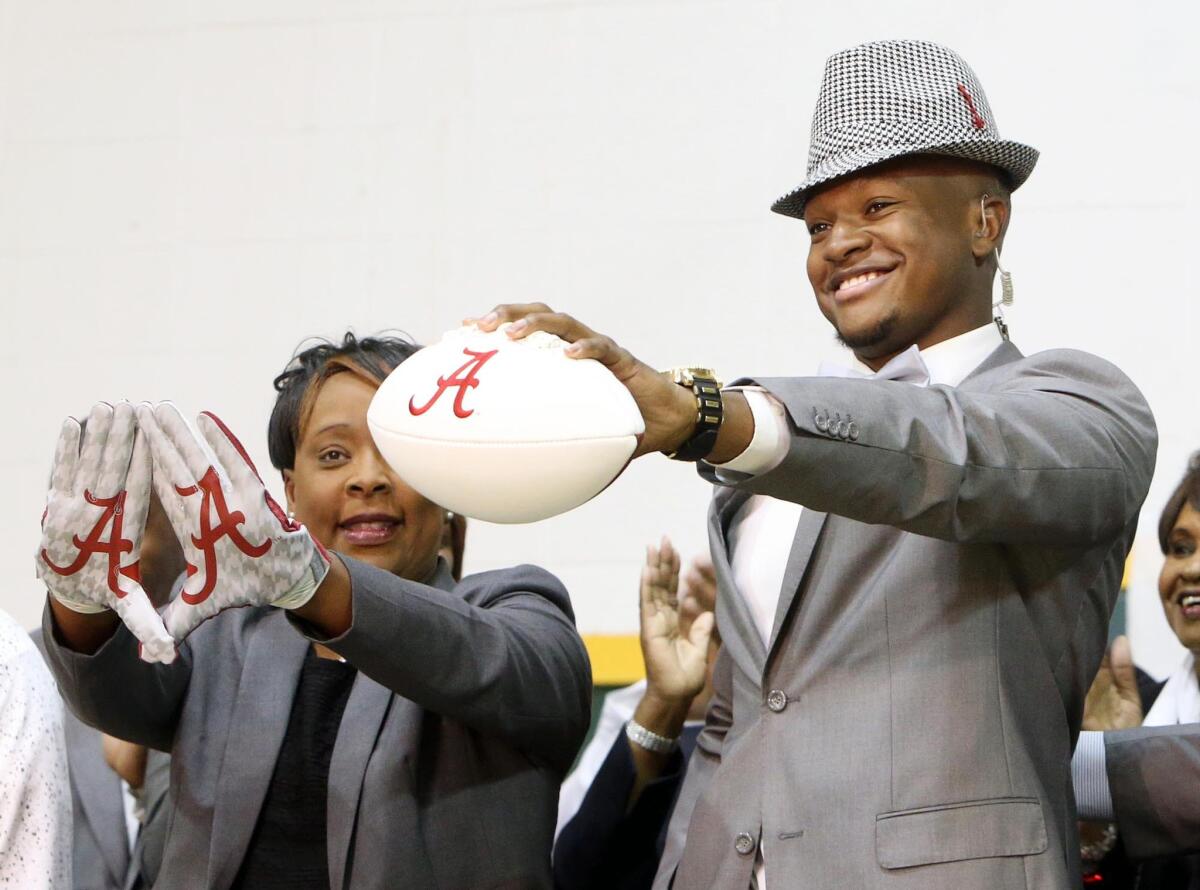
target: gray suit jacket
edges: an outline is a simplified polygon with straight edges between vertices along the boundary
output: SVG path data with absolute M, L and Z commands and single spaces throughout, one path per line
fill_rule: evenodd
M 566 592 L 550 574 L 530 566 L 476 575 L 454 585 L 443 563 L 431 588 L 345 558 L 355 592 L 353 626 L 342 636 L 324 642 L 358 668 L 333 751 L 328 784 L 328 852 L 331 890 L 402 887 L 509 888 L 548 887 L 558 786 L 587 730 L 590 713 L 590 671 Z M 236 876 L 255 827 L 287 724 L 306 649 L 310 644 L 284 612 L 271 608 L 244 608 L 224 612 L 192 632 L 173 665 L 146 665 L 137 659 L 135 640 L 123 627 L 91 657 L 75 653 L 56 643 L 49 609 L 43 619 L 50 661 L 64 693 L 82 719 L 118 736 L 171 752 L 171 809 L 157 890 L 226 889 Z
M 759 841 L 772 888 L 1066 889 L 1080 881 L 1069 761 L 1086 691 L 1104 652 L 1107 625 L 1154 462 L 1157 432 L 1143 396 L 1115 367 L 1082 352 L 1053 351 L 1026 358 L 1005 342 L 959 386 L 920 388 L 893 381 L 799 378 L 758 380 L 787 408 L 793 432 L 789 453 L 777 469 L 717 490 L 710 514 L 710 541 L 719 584 L 718 623 L 724 645 L 715 673 L 716 693 L 681 795 L 656 888 L 747 890 Z M 805 505 L 789 559 L 771 639 L 765 647 L 731 575 L 726 539 L 730 520 L 752 492 Z
M 1136 859 L 1200 853 L 1200 724 L 1146 727 L 1104 733 L 1106 767 L 1117 823 L 1127 854 Z
M 73 890 L 123 890 L 136 876 L 132 870 L 121 780 L 104 759 L 100 732 L 82 722 L 64 705 L 64 728 L 73 807 Z M 45 656 L 43 633 L 39 628 L 30 635 Z

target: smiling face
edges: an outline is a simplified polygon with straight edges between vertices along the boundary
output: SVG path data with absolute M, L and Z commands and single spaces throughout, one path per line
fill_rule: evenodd
M 294 468 L 283 472 L 289 508 L 323 546 L 411 580 L 426 581 L 435 567 L 446 512 L 402 482 L 380 455 L 368 430 L 367 409 L 377 387 L 353 373 L 342 371 L 322 382 L 298 436 Z
M 1182 645 L 1200 656 L 1200 511 L 1185 501 L 1168 537 L 1165 557 L 1159 580 L 1159 593 L 1167 620 Z
M 1008 214 L 1002 187 L 988 167 L 973 162 L 929 156 L 909 156 L 872 167 L 819 188 L 807 201 L 804 217 L 811 238 L 806 271 L 823 315 L 833 324 L 841 341 L 875 369 L 914 343 L 923 348 L 986 324 L 991 320 L 991 283 L 995 268 L 989 257 L 1002 235 Z M 986 213 L 981 213 L 980 197 L 987 193 Z

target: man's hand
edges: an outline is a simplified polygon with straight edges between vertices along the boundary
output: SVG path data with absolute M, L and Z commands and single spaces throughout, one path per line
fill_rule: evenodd
M 621 347 L 610 338 L 596 333 L 569 315 L 554 312 L 543 303 L 499 305 L 480 319 L 467 319 L 484 331 L 494 331 L 502 324 L 511 323 L 506 332 L 512 339 L 521 339 L 536 331 L 545 331 L 569 342 L 566 354 L 575 359 L 594 359 L 605 365 L 633 396 L 643 417 L 645 430 L 633 457 L 653 452 L 674 452 L 691 436 L 695 427 L 697 414 L 695 397 L 691 391 L 677 385 Z
M 714 627 L 714 615 L 710 608 L 695 615 L 685 637 L 680 618 L 681 604 L 677 598 L 680 560 L 669 540 L 664 537 L 659 548 L 649 547 L 642 572 L 640 590 L 641 645 L 647 673 L 647 694 L 665 702 L 681 703 L 685 712 L 693 699 L 705 685 L 707 668 L 708 643 Z
M 172 403 L 161 403 L 157 406 L 141 405 L 137 421 L 146 434 L 153 457 L 155 490 L 184 550 L 188 577 L 181 592 L 163 613 L 167 630 L 179 641 L 201 623 L 223 609 L 249 605 L 271 605 L 294 609 L 307 603 L 329 570 L 329 557 L 303 526 L 290 521 L 268 492 L 241 444 L 216 415 L 206 412 L 198 417 L 199 434 L 190 426 Z
M 1122 635 L 1115 639 L 1103 659 L 1098 673 L 1086 697 L 1082 728 L 1086 730 L 1103 731 L 1133 728 L 1141 725 L 1144 717 L 1143 708 L 1138 689 L 1128 638 Z
M 57 444 L 36 564 L 37 574 L 56 601 L 66 608 L 55 613 L 82 626 L 111 608 L 141 643 L 140 654 L 145 661 L 169 663 L 176 657 L 175 644 L 140 584 L 140 550 L 149 501 L 152 469 L 145 439 L 138 431 L 133 407 L 125 401 L 114 405 L 99 403 L 90 411 L 85 432 L 73 417 L 64 421 Z M 101 622 L 104 639 L 115 629 L 115 623 Z

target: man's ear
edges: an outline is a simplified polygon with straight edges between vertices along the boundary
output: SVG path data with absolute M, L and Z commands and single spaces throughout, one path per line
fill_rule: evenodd
M 974 210 L 975 228 L 973 232 L 971 245 L 973 254 L 980 259 L 986 257 L 1001 246 L 1008 221 L 1009 213 L 1008 203 L 1001 197 L 984 194 L 980 198 Z
M 284 483 L 284 490 L 287 503 L 287 509 L 290 514 L 294 509 L 294 481 L 292 469 L 284 469 L 281 473 Z

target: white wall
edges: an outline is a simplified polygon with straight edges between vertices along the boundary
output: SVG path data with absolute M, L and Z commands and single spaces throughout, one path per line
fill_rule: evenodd
M 1093 5 L 1080 18 L 1043 1 L 968 6 L 958 2 L 812 4 L 777 0 L 622 2 L 618 0 L 1 0 L 0 5 L 0 281 L 7 338 L 0 355 L 8 395 L 0 461 L 8 487 L 0 526 L 1 606 L 31 626 L 41 607 L 32 565 L 48 463 L 59 419 L 101 398 L 172 398 L 191 409 L 218 409 L 263 464 L 271 379 L 305 335 L 401 328 L 424 340 L 499 301 L 541 299 L 573 312 L 657 365 L 708 362 L 729 373 L 808 373 L 832 342 L 802 275 L 806 235 L 800 223 L 768 213 L 768 204 L 802 178 L 811 111 L 826 55 L 852 43 L 892 36 L 922 36 L 956 47 L 980 74 L 1004 134 L 1039 146 L 1044 159 L 1017 199 L 1005 258 L 1017 281 L 1012 336 L 1027 351 L 1068 344 L 1114 358 L 1145 390 L 1160 420 L 1159 471 L 1137 543 L 1131 620 L 1138 658 L 1160 674 L 1177 660 L 1154 595 L 1156 514 L 1200 436 L 1194 387 L 1197 92 L 1192 3 Z M 702 548 L 706 490 L 686 468 L 655 459 L 640 462 L 613 488 L 579 511 L 532 527 L 472 529 L 469 569 L 530 560 L 548 565 L 570 584 L 585 631 L 632 632 L 641 546 L 667 530 L 688 554 Z

